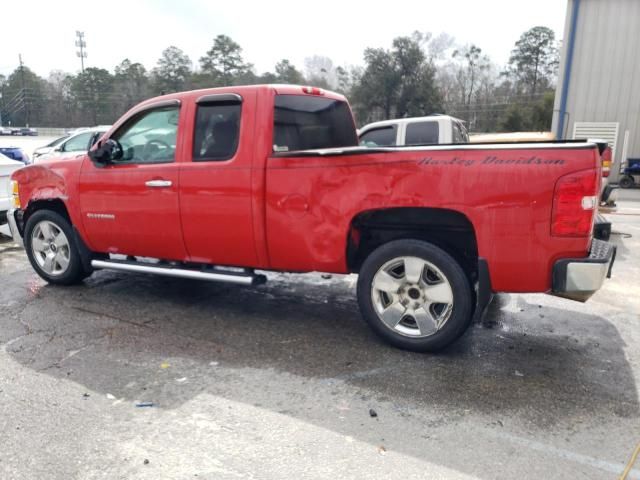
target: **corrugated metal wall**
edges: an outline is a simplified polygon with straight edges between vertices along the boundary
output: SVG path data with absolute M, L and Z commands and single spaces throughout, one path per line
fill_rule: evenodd
M 619 122 L 620 126 L 614 167 L 612 171 L 612 180 L 617 179 L 622 153 L 625 130 L 629 130 L 628 157 L 640 157 L 640 0 L 581 0 L 577 25 L 573 62 L 567 100 L 567 110 L 563 130 L 565 139 L 571 137 L 575 122 Z M 571 12 L 575 0 L 569 0 L 554 110 L 553 131 L 557 130 L 561 91 L 565 67 L 565 52 L 568 42 Z

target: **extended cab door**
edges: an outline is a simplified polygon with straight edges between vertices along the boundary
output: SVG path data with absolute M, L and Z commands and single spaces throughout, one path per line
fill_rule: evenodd
M 120 126 L 110 137 L 120 142 L 123 148 L 123 157 L 107 165 L 98 166 L 87 159 L 83 162 L 79 182 L 79 196 L 83 225 L 91 248 L 96 251 L 179 260 L 184 260 L 186 256 L 180 223 L 178 198 L 179 178 L 179 160 L 181 149 L 180 106 L 177 100 L 157 103 L 135 113 Z
M 257 95 L 255 89 L 239 89 L 237 93 L 219 93 L 197 97 L 190 106 L 188 129 L 194 133 L 188 136 L 186 150 L 188 157 L 181 165 L 180 205 L 184 240 L 190 260 L 194 262 L 251 267 L 258 266 L 253 224 L 253 215 L 265 215 L 260 211 L 253 211 L 252 176 L 261 174 L 252 170 Z

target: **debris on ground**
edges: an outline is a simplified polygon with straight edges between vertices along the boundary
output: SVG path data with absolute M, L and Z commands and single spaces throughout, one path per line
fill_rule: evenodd
M 144 462 L 142 462 L 146 465 L 150 463 L 148 459 L 144 459 Z
M 215 361 L 213 361 L 208 364 L 211 366 L 218 366 L 219 364 L 219 362 Z
M 370 417 L 374 418 L 378 416 L 377 412 L 373 409 L 370 409 L 369 412 Z
M 134 405 L 139 408 L 149 407 L 153 407 L 155 406 L 154 402 L 138 402 Z
M 86 392 L 84 393 L 83 394 L 83 398 L 85 399 L 90 397 L 90 394 Z
M 166 362 L 164 362 L 160 364 L 160 368 L 162 369 L 166 369 L 170 367 L 170 364 Z
M 382 445 L 378 447 L 378 450 L 379 454 L 384 455 L 386 455 L 387 449 Z
M 332 275 L 330 274 L 323 274 L 322 273 L 321 278 L 327 280 L 332 278 Z
M 115 400 L 116 398 L 115 396 L 109 393 L 107 393 L 106 396 L 107 399 L 111 400 Z
M 187 379 L 187 377 L 180 377 L 182 378 L 178 378 L 177 377 L 176 382 L 181 383 L 185 382 Z
M 524 374 L 521 372 L 517 370 L 515 370 L 515 376 L 522 377 L 524 377 Z

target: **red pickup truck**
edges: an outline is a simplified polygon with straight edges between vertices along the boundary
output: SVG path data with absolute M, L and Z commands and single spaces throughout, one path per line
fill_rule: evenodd
M 466 330 L 474 314 L 482 314 L 493 292 L 546 292 L 584 301 L 601 286 L 613 263 L 615 248 L 591 236 L 601 177 L 600 155 L 605 145 L 585 141 L 513 144 L 461 144 L 381 148 L 360 148 L 350 107 L 343 96 L 311 87 L 266 85 L 222 88 L 179 93 L 147 100 L 126 113 L 86 155 L 24 167 L 12 175 L 15 207 L 7 214 L 15 240 L 23 241 L 30 262 L 38 274 L 52 284 L 69 284 L 82 280 L 98 268 L 254 284 L 266 279 L 254 270 L 301 272 L 359 273 L 357 294 L 362 316 L 378 334 L 396 346 L 417 351 L 434 351 L 451 343 Z

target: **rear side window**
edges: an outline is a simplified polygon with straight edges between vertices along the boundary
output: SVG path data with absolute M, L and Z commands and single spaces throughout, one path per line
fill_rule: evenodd
M 346 102 L 317 96 L 287 95 L 276 95 L 275 100 L 273 146 L 274 152 L 279 152 L 357 146 L 358 142 L 351 113 Z
M 237 102 L 216 102 L 209 104 L 198 104 L 197 109 L 194 133 L 193 156 L 193 161 L 223 161 L 232 158 L 235 154 L 238 147 L 240 125 L 241 103 Z
M 439 126 L 437 121 L 429 121 L 427 122 L 416 122 L 407 124 L 406 129 L 406 135 L 405 144 L 410 145 L 439 144 Z
M 368 147 L 385 146 L 392 146 L 396 145 L 397 128 L 396 125 L 391 125 L 383 127 L 371 129 L 364 133 L 360 137 L 360 145 Z

